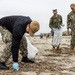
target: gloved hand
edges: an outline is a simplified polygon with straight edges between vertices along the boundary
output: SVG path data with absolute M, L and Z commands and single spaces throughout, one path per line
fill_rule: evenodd
M 14 62 L 12 66 L 13 69 L 17 71 L 19 70 L 19 64 Z

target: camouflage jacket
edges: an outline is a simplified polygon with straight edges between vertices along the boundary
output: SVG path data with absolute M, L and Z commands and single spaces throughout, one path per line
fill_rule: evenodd
M 62 24 L 62 17 L 63 16 L 59 15 L 56 17 L 53 15 L 50 19 L 49 23 L 49 27 L 52 28 L 52 27 L 55 28 L 60 28 L 60 27 Z
M 75 13 L 71 11 L 67 16 L 67 29 L 72 28 L 70 29 L 75 29 Z

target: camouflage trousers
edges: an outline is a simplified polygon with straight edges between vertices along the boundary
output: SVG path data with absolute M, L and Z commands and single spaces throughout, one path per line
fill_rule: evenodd
M 7 62 L 11 55 L 11 50 L 10 52 L 11 48 L 12 40 L 12 35 L 8 30 L 4 29 L 1 31 L 1 33 L 3 42 L 5 43 L 5 49 L 4 47 L 2 54 L 1 52 L 0 62 Z M 25 57 L 26 55 L 27 57 L 27 42 L 25 36 L 23 36 L 21 41 L 19 49 L 20 49 L 21 55 Z
M 73 48 L 75 45 L 75 30 L 72 30 L 71 39 L 71 47 Z

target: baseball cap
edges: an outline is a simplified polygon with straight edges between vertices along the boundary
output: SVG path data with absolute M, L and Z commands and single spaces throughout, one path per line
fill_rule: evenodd
M 30 24 L 30 26 L 29 35 L 33 37 L 36 32 L 40 29 L 40 26 L 38 22 L 36 21 L 32 21 Z
M 56 13 L 57 11 L 57 9 L 55 9 L 54 8 L 53 13 Z

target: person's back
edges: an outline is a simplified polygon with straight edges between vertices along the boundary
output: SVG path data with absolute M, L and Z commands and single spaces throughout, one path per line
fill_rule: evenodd
M 25 16 L 6 16 L 8 17 L 4 17 L 0 19 L 0 24 L 1 22 L 2 26 L 6 27 L 6 29 L 8 29 L 12 34 L 13 30 L 13 27 L 18 18 L 21 18 Z
M 15 22 L 19 16 L 6 16 L 8 17 L 4 17 L 0 19 L 2 26 L 5 26 L 11 33 Z

